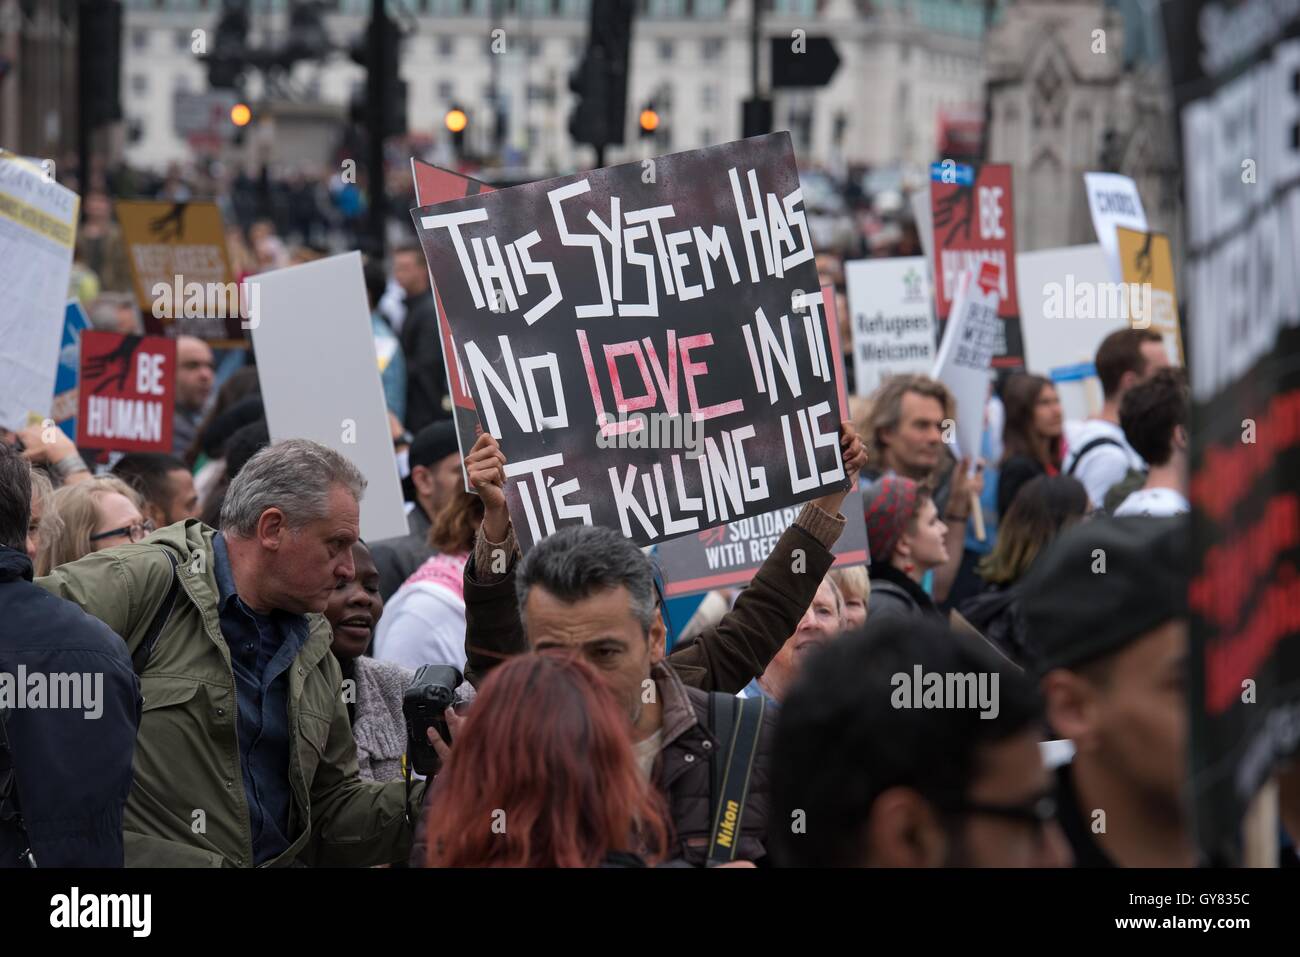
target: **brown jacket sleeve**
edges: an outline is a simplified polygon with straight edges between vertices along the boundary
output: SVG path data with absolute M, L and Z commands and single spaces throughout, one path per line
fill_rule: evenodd
M 721 622 L 666 659 L 687 686 L 735 694 L 763 671 L 795 629 L 834 560 L 830 550 L 845 525 L 844 517 L 828 515 L 810 501 L 780 539 L 751 582 Z M 527 651 L 528 646 L 521 623 L 515 590 L 516 553 L 513 528 L 504 544 L 487 543 L 480 530 L 475 549 L 464 571 L 464 595 L 466 610 L 466 677 L 476 687 L 487 672 L 504 658 Z M 504 572 L 493 572 L 490 563 L 497 549 L 503 549 L 509 563 Z
M 842 516 L 831 516 L 810 502 L 786 531 L 731 609 L 718 624 L 666 658 L 684 684 L 706 690 L 734 694 L 763 672 L 788 638 L 793 634 L 835 559 L 830 551 L 846 523 Z

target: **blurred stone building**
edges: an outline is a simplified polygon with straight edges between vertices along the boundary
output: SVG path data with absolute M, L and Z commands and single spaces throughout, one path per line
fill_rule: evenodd
M 1082 176 L 1087 171 L 1112 171 L 1131 176 L 1137 182 L 1152 230 L 1170 232 L 1177 259 L 1179 244 L 1179 184 L 1174 111 L 1165 66 L 1157 3 L 1140 0 L 1011 0 L 987 39 L 989 160 L 1015 164 L 1017 239 L 1021 251 L 1095 242 Z

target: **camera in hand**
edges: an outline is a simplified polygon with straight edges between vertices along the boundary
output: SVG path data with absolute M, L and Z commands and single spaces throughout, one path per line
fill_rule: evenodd
M 438 769 L 439 761 L 435 748 L 428 742 L 427 730 L 433 728 L 450 744 L 450 732 L 444 716 L 447 708 L 454 704 L 456 690 L 463 681 L 463 676 L 455 667 L 444 665 L 424 665 L 419 668 L 412 683 L 403 695 L 403 710 L 408 736 L 408 752 L 413 770 L 427 777 Z

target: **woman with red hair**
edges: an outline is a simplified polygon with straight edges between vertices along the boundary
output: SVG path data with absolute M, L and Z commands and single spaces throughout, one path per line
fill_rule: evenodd
M 571 654 L 543 653 L 517 656 L 494 668 L 457 733 L 429 801 L 426 832 L 429 867 L 588 867 L 659 862 L 669 845 L 664 800 L 636 764 L 628 719 L 590 664 Z

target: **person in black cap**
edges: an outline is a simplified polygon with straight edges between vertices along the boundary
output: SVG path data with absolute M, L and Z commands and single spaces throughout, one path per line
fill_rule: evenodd
M 1198 864 L 1184 793 L 1188 735 L 1186 705 L 1188 637 L 1186 610 L 1188 534 L 1184 518 L 1100 518 L 1068 529 L 1042 554 L 1025 580 L 1023 610 L 1031 666 L 1039 678 L 1051 728 L 1074 744 L 1074 758 L 1057 770 L 1059 820 L 1080 867 L 1186 867 Z
M 461 459 L 454 423 L 446 419 L 426 426 L 417 433 L 409 450 L 408 535 L 372 543 L 371 551 L 380 575 L 380 592 L 386 602 L 409 576 L 435 553 L 428 541 L 433 517 L 457 489 L 464 488 Z

